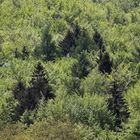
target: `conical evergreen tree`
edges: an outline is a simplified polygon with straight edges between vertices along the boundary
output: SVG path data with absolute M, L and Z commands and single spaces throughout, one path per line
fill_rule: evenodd
M 82 78 L 86 77 L 88 75 L 92 68 L 92 65 L 90 61 L 88 60 L 86 55 L 85 52 L 82 52 L 78 58 L 78 62 L 74 64 L 72 68 L 72 72 L 73 76 L 77 77 Z
M 127 121 L 127 120 L 129 116 L 129 114 L 126 102 L 123 95 L 124 90 L 122 86 L 121 82 L 115 79 L 114 80 L 111 85 L 110 92 L 112 96 L 109 100 L 108 103 L 108 107 L 111 112 L 112 112 L 115 117 L 115 124 L 114 129 L 118 131 L 118 130 L 122 128 L 122 123 Z
M 96 44 L 99 48 L 99 61 L 98 59 L 99 67 L 99 71 L 103 72 L 101 73 L 106 73 L 110 74 L 112 70 L 112 66 L 113 66 L 112 62 L 111 62 L 109 54 L 106 52 L 104 44 L 103 39 L 98 31 L 96 30 L 93 39 L 94 37 L 94 40 Z
M 24 60 L 29 57 L 29 51 L 27 47 L 25 45 L 22 50 L 22 59 Z
M 21 100 L 24 94 L 25 88 L 26 90 L 24 83 L 21 81 L 19 81 L 16 86 L 15 86 L 13 90 L 13 94 L 15 99 Z
M 16 111 L 16 118 L 19 119 L 19 118 L 23 113 L 25 109 L 27 109 L 26 105 L 27 107 L 27 95 L 26 88 L 23 82 L 21 81 L 19 81 L 15 86 L 13 89 L 13 94 L 14 98 L 18 101 L 18 104 L 15 113 Z
M 21 57 L 21 53 L 19 52 L 17 48 L 16 48 L 14 52 L 15 59 L 16 57 L 17 59 Z
M 39 62 L 35 68 L 35 71 L 33 72 L 32 79 L 30 83 L 31 84 L 31 88 L 29 90 L 29 94 L 31 102 L 30 109 L 33 109 L 41 98 L 42 98 L 43 95 L 45 99 L 45 100 L 52 99 L 56 96 L 52 93 L 52 90 L 50 86 L 47 78 L 46 77 L 46 73 L 45 75 L 44 69 L 41 63 Z
M 72 52 L 76 45 L 76 41 L 78 38 L 80 34 L 80 29 L 78 25 L 77 24 L 74 28 L 73 26 L 74 30 L 73 28 L 74 31 L 73 32 L 69 30 L 67 34 L 63 40 L 64 41 L 60 42 L 60 46 L 62 47 L 62 52 L 61 52 L 63 56 L 65 56 L 70 53 Z
M 106 52 L 105 52 L 102 57 L 99 61 L 99 69 L 102 73 L 106 73 L 110 74 L 112 71 L 112 65 L 113 67 L 112 61 L 111 61 L 108 53 Z
M 18 101 L 19 105 L 17 107 L 16 111 L 17 117 L 21 116 L 24 112 L 26 110 L 33 110 L 36 106 L 41 98 L 43 97 L 46 99 L 44 100 L 52 99 L 56 96 L 52 93 L 52 90 L 48 82 L 48 79 L 46 78 L 46 74 L 45 74 L 43 66 L 42 67 L 41 63 L 38 63 L 33 74 L 32 79 L 30 83 L 31 83 L 31 87 L 27 89 L 26 89 L 24 84 L 22 83 L 24 82 L 19 81 L 15 87 L 14 86 L 13 92 L 14 98 Z
M 102 59 L 102 56 L 105 51 L 105 48 L 104 44 L 103 39 L 98 31 L 96 30 L 93 38 L 97 46 L 99 46 L 100 54 L 99 53 L 99 58 Z

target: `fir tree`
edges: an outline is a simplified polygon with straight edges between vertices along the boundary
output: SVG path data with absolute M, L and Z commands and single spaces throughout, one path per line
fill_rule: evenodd
M 63 56 L 65 56 L 73 51 L 73 50 L 76 46 L 76 41 L 79 37 L 80 33 L 80 27 L 79 29 L 78 25 L 74 26 L 73 29 L 74 31 L 73 32 L 69 30 L 67 33 L 67 34 L 63 40 L 64 41 L 60 42 L 60 46 L 62 47 L 62 52 L 61 52 Z
M 24 94 L 25 88 L 26 90 L 24 83 L 21 81 L 19 81 L 16 85 L 13 90 L 14 98 L 20 100 L 21 100 Z
M 98 31 L 96 30 L 93 38 L 96 44 L 99 48 L 99 58 L 98 63 L 100 61 L 101 62 L 103 58 L 103 54 L 105 53 L 105 48 L 104 44 L 103 39 Z
M 16 86 L 15 86 L 13 90 L 14 98 L 18 101 L 19 105 L 18 105 L 16 110 L 17 114 L 17 116 L 21 116 L 24 112 L 26 110 L 33 110 L 36 106 L 41 98 L 43 97 L 46 99 L 44 100 L 52 99 L 56 96 L 52 93 L 52 90 L 48 82 L 48 79 L 46 78 L 46 74 L 45 74 L 43 66 L 42 67 L 41 63 L 38 63 L 33 74 L 31 82 L 30 83 L 31 85 L 32 86 L 26 89 L 24 84 L 22 83 L 24 82 L 19 81 Z
M 17 48 L 16 48 L 14 52 L 15 59 L 16 57 L 17 59 L 21 57 L 21 53 L 19 52 Z
M 112 65 L 113 67 L 112 61 L 111 61 L 108 53 L 106 52 L 105 52 L 102 57 L 99 61 L 99 71 L 103 72 L 101 73 L 106 73 L 110 74 L 112 71 Z
M 110 61 L 110 57 L 108 53 L 106 52 L 104 44 L 103 39 L 98 31 L 95 31 L 94 38 L 94 40 L 96 44 L 99 48 L 99 60 L 97 61 L 99 65 L 99 71 L 100 71 L 105 74 L 106 73 L 110 74 L 112 71 L 112 67 L 113 65 L 111 59 Z
M 93 38 L 96 44 L 99 48 L 100 52 L 99 57 L 101 60 L 104 52 L 105 52 L 105 48 L 104 44 L 103 39 L 98 31 L 96 30 Z
M 30 81 L 31 87 L 28 92 L 29 92 L 30 100 L 31 100 L 30 109 L 34 109 L 39 100 L 43 97 L 41 96 L 44 96 L 45 100 L 52 99 L 56 96 L 52 93 L 52 90 L 50 86 L 47 78 L 46 77 L 46 73 L 45 75 L 44 69 L 41 63 L 39 62 L 35 68 L 35 71 L 33 73 L 31 83 Z
M 15 86 L 13 89 L 13 94 L 14 98 L 18 101 L 18 104 L 15 113 L 16 111 L 16 118 L 19 119 L 19 118 L 23 113 L 26 108 L 27 104 L 26 106 L 27 102 L 27 97 L 25 96 L 27 96 L 26 92 L 26 88 L 23 82 L 21 81 L 19 81 Z
M 78 62 L 73 65 L 72 70 L 73 76 L 77 77 L 82 78 L 86 77 L 88 75 L 92 68 L 92 64 L 91 63 L 87 58 L 85 52 L 82 52 L 78 58 Z
M 112 112 L 115 117 L 115 124 L 114 129 L 117 131 L 122 128 L 122 123 L 127 121 L 127 120 L 129 116 L 129 114 L 126 102 L 124 98 L 124 97 L 123 93 L 125 89 L 124 88 L 120 81 L 119 81 L 115 79 L 114 80 L 111 85 L 110 92 L 112 96 L 108 101 L 108 107 L 111 112 Z
M 29 57 L 29 51 L 27 47 L 25 45 L 22 50 L 22 59 L 24 60 Z

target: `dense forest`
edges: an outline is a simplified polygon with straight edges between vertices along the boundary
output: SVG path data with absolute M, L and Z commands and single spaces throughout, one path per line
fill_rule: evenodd
M 0 140 L 140 140 L 140 0 L 0 0 Z

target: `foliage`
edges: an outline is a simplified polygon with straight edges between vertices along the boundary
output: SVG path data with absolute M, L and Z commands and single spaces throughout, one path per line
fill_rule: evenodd
M 140 102 L 139 93 L 140 64 L 139 60 L 140 46 L 140 0 L 73 0 L 19 0 L 0 0 L 0 92 L 0 139 L 56 139 L 103 140 L 126 140 L 124 139 L 132 140 L 139 139 Z M 117 124 L 120 128 L 118 132 L 113 129 Z M 108 109 L 108 102 L 115 108 Z M 116 111 L 119 112 L 117 117 Z M 127 114 L 129 111 L 129 119 Z
M 108 103 L 108 107 L 110 111 L 111 109 L 111 111 L 115 117 L 115 127 L 114 125 L 116 131 L 120 130 L 118 129 L 121 128 L 121 124 L 124 122 L 126 122 L 129 117 L 129 114 L 126 102 L 123 96 L 123 90 L 120 88 L 119 87 L 121 86 L 119 81 L 118 80 L 114 78 L 114 82 L 113 80 L 111 87 L 110 88 L 110 92 L 112 96 L 109 100 Z
M 82 78 L 86 77 L 90 72 L 92 68 L 92 64 L 91 63 L 88 59 L 85 52 L 82 52 L 78 58 L 78 62 L 73 65 L 72 70 L 73 76 L 77 77 Z

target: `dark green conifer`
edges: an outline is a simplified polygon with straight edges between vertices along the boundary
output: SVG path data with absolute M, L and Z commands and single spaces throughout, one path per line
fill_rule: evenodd
M 44 69 L 41 63 L 39 62 L 35 68 L 34 73 L 33 71 L 32 79 L 30 83 L 31 84 L 31 88 L 29 89 L 29 93 L 31 102 L 29 103 L 31 103 L 30 108 L 33 109 L 41 98 L 42 98 L 43 95 L 45 99 L 45 100 L 52 99 L 56 96 L 52 93 L 51 85 L 50 87 L 48 80 L 48 76 L 47 78 L 46 75 L 44 71 Z
M 23 82 L 21 81 L 19 81 L 15 86 L 13 89 L 13 94 L 14 98 L 18 101 L 18 104 L 15 113 L 16 111 L 16 118 L 19 119 L 19 118 L 23 113 L 25 109 L 28 109 L 26 108 L 27 104 L 27 95 L 26 88 Z
M 30 83 L 31 85 L 32 86 L 26 89 L 24 84 L 22 83 L 24 82 L 19 81 L 16 86 L 15 86 L 13 90 L 14 97 L 17 101 L 18 99 L 19 105 L 17 107 L 17 116 L 21 116 L 24 112 L 26 110 L 33 110 L 36 106 L 41 98 L 43 97 L 46 99 L 44 100 L 52 99 L 56 96 L 52 93 L 52 90 L 48 82 L 48 80 L 44 71 L 44 69 L 40 62 L 39 62 L 35 68 L 35 71 L 33 73 L 31 82 Z
M 73 27 L 73 31 L 68 30 L 70 31 L 68 31 L 66 36 L 65 37 L 61 43 L 60 41 L 60 45 L 62 48 L 62 52 L 61 52 L 63 56 L 67 56 L 66 55 L 71 53 L 76 46 L 76 41 L 79 37 L 80 33 L 80 29 L 78 25 L 76 25 Z
M 25 45 L 22 50 L 22 59 L 24 60 L 28 58 L 29 56 L 29 51 L 27 47 Z
M 99 70 L 103 73 L 105 74 L 106 73 L 110 74 L 112 71 L 112 65 L 113 67 L 112 61 L 111 61 L 108 53 L 106 52 L 105 52 L 102 57 L 99 61 Z
M 110 57 L 108 53 L 106 52 L 104 44 L 103 39 L 98 31 L 96 29 L 94 36 L 94 40 L 96 44 L 99 48 L 99 58 L 98 62 L 99 66 L 99 71 L 100 71 L 105 74 L 106 73 L 110 74 L 112 70 L 112 64 L 113 66 L 111 59 L 110 61 Z
M 112 96 L 108 101 L 108 107 L 111 112 L 112 112 L 115 117 L 115 124 L 114 129 L 117 131 L 122 128 L 122 123 L 127 121 L 128 117 L 129 119 L 129 114 L 126 102 L 124 98 L 124 97 L 123 93 L 125 89 L 124 88 L 120 81 L 119 81 L 115 79 L 114 80 L 111 85 L 110 92 Z
M 96 30 L 93 38 L 97 46 L 99 46 L 100 54 L 100 58 L 102 58 L 102 54 L 105 52 L 105 48 L 104 44 L 103 39 L 98 31 Z
M 17 48 L 16 48 L 14 52 L 15 59 L 16 57 L 17 59 L 21 57 L 21 53 L 19 52 Z

